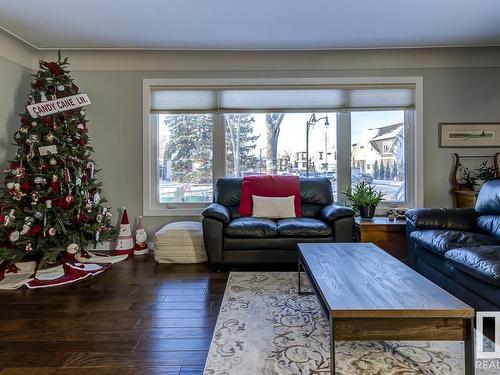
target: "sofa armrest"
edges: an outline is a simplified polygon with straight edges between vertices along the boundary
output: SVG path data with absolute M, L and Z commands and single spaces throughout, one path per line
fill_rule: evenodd
M 219 221 L 225 224 L 228 224 L 231 219 L 231 215 L 228 209 L 224 206 L 220 204 L 216 203 L 211 203 L 207 208 L 202 211 L 202 216 L 206 218 L 211 218 Z
M 320 215 L 323 220 L 327 222 L 332 222 L 338 219 L 348 217 L 353 217 L 355 213 L 354 210 L 348 207 L 336 205 L 335 204 L 331 204 L 322 208 Z
M 408 209 L 405 214 L 408 220 L 410 220 L 417 229 L 446 229 L 466 231 L 474 230 L 477 220 L 477 214 L 473 208 L 459 208 L 455 209 L 447 208 L 426 208 L 422 209 Z

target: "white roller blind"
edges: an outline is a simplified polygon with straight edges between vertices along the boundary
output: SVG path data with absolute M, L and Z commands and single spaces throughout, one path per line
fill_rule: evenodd
M 151 106 L 153 111 L 187 111 L 191 110 L 195 111 L 210 110 L 216 110 L 218 106 L 217 101 L 218 91 L 200 90 L 168 90 L 154 89 L 151 94 Z
M 220 92 L 220 108 L 230 110 L 248 109 L 257 110 L 272 110 L 276 109 L 280 110 L 293 109 L 321 109 L 338 108 L 342 106 L 344 102 L 344 94 L 343 90 L 333 89 L 326 90 L 316 89 L 311 90 L 233 90 Z
M 330 109 L 347 111 L 351 110 L 372 109 L 409 109 L 414 108 L 414 88 L 408 87 L 384 87 L 352 88 L 340 88 L 310 89 L 233 89 L 227 90 L 223 89 L 205 90 L 172 90 L 155 88 L 152 92 L 151 110 L 156 112 L 167 111 L 254 111 L 277 110 L 281 111 Z

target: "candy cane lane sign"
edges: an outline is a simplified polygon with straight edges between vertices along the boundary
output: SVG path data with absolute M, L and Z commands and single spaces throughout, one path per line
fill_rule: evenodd
M 83 93 L 75 95 L 69 96 L 53 100 L 32 104 L 27 106 L 28 111 L 33 118 L 41 117 L 82 107 L 89 105 L 91 102 L 87 94 Z

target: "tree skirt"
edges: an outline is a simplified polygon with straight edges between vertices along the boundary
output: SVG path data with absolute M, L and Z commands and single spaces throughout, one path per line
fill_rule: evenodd
M 228 282 L 205 366 L 204 375 L 224 375 L 228 374 L 249 375 L 261 374 L 272 375 L 285 375 L 300 374 L 309 375 L 330 374 L 329 343 L 329 334 L 328 323 L 314 295 L 298 296 L 296 288 L 297 280 L 297 273 L 255 273 L 230 273 Z M 375 342 L 344 342 L 336 342 L 337 370 L 338 375 L 375 374 L 394 375 L 409 374 L 464 375 L 463 352 L 463 342 L 399 342 L 393 341 Z M 494 374 L 485 370 L 477 374 Z
M 67 253 L 61 258 L 61 263 L 49 268 L 41 269 L 37 269 L 37 263 L 34 261 L 11 264 L 4 262 L 0 265 L 0 290 L 10 290 L 19 288 L 24 285 L 31 289 L 59 286 L 75 282 L 101 273 L 111 268 L 111 265 L 127 258 L 127 255 L 113 256 L 82 251 L 73 255 Z

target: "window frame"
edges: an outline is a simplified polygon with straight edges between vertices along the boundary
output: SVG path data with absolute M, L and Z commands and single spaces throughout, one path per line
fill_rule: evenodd
M 383 202 L 378 209 L 378 214 L 388 207 L 401 206 L 414 207 L 423 205 L 423 76 L 400 76 L 394 77 L 282 78 L 261 78 L 181 79 L 143 79 L 143 216 L 181 216 L 188 217 L 199 216 L 201 211 L 211 203 L 176 203 L 162 204 L 158 203 L 158 117 L 156 113 L 151 113 L 151 87 L 180 88 L 186 89 L 203 87 L 209 89 L 216 89 L 222 87 L 241 89 L 259 86 L 302 85 L 306 86 L 345 85 L 413 85 L 415 92 L 415 110 L 405 110 L 406 170 L 407 181 L 406 203 Z M 342 191 L 351 184 L 350 157 L 350 130 L 350 113 L 332 109 L 331 111 L 337 113 L 337 192 Z M 214 112 L 213 144 L 213 181 L 225 176 L 226 165 L 225 148 L 225 129 L 222 112 Z

